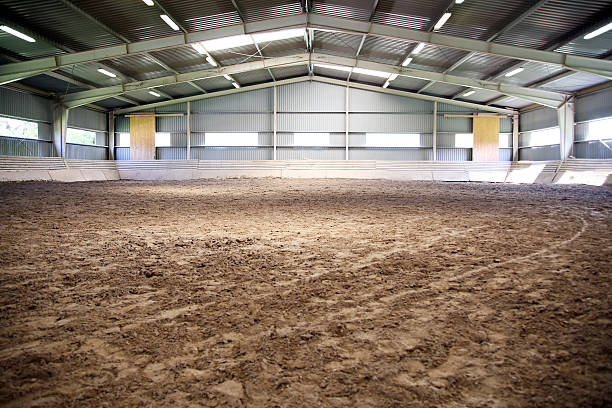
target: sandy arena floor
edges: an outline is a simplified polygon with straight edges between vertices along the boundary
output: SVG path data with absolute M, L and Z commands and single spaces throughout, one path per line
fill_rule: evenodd
M 180 182 L 34 183 L 0 184 L 0 407 L 186 407 L 219 406 L 279 407 L 596 407 L 612 405 L 612 190 L 608 188 L 374 181 L 258 179 Z

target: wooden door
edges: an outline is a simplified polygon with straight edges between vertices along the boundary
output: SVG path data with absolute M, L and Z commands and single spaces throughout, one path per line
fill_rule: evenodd
M 500 117 L 490 117 L 482 116 L 480 117 L 475 117 L 473 124 L 474 144 L 472 161 L 499 161 L 499 143 L 500 121 Z
M 155 160 L 155 115 L 135 115 L 130 117 L 130 160 Z

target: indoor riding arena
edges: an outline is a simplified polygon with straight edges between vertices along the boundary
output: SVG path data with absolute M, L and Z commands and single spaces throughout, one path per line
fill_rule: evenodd
M 603 407 L 612 406 L 612 15 L 610 1 L 444 0 L 0 0 L 0 407 Z

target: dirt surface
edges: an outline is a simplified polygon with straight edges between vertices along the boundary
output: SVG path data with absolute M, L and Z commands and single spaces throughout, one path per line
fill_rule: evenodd
M 612 405 L 611 277 L 612 269 L 612 189 L 570 186 L 533 186 L 383 181 L 244 179 L 179 182 L 32 183 L 0 184 L 0 406 L 11 407 L 190 407 L 213 406 L 288 407 L 597 407 Z

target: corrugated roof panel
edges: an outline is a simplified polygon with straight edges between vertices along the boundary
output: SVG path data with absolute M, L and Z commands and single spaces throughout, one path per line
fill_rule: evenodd
M 33 43 L 27 42 L 3 31 L 0 31 L 0 48 L 22 56 L 28 58 L 35 58 L 62 54 L 64 52 L 40 39 Z
M 484 89 L 472 89 L 476 92 L 468 97 L 460 97 L 456 99 L 458 99 L 467 101 L 472 102 L 483 103 L 496 98 L 502 96 L 502 94 L 497 92 Z M 463 88 L 467 91 L 469 88 Z
M 152 52 L 151 55 L 165 63 L 174 69 L 182 73 L 210 68 L 213 66 L 206 62 L 205 56 L 200 54 L 190 46 L 184 46 L 186 47 L 181 47 Z
M 582 35 L 574 41 L 572 41 L 557 49 L 554 51 L 589 57 L 602 57 L 605 55 L 609 54 L 612 49 L 612 30 L 597 37 L 587 40 L 586 41 Z
M 207 91 L 211 91 L 211 92 L 219 90 L 230 89 L 234 88 L 230 81 L 226 80 L 222 75 L 218 77 L 214 77 L 195 81 L 193 81 Z
M 607 82 L 606 78 L 601 77 L 585 73 L 576 73 L 564 78 L 541 86 L 541 88 L 567 92 L 575 92 L 579 90 L 587 88 Z
M 299 66 L 281 67 L 272 69 L 273 74 L 277 80 L 285 79 L 290 78 L 308 75 L 308 69 L 306 65 L 301 65 L 303 66 Z
M 452 65 L 455 62 L 468 53 L 464 51 L 450 48 L 431 45 L 427 45 L 419 54 L 412 56 L 413 60 L 409 67 L 428 70 L 437 72 L 441 72 Z
M 368 35 L 360 53 L 360 58 L 372 61 L 390 64 L 394 65 L 398 65 L 402 63 L 408 52 L 415 43 L 414 42 L 404 41 L 393 39 Z
M 271 81 L 272 79 L 268 71 L 264 69 L 265 70 L 260 70 L 250 71 L 232 75 L 237 82 L 241 85 L 249 85 L 254 84 Z
M 333 69 L 323 67 L 319 67 L 315 65 L 314 68 L 314 73 L 315 75 L 319 75 L 324 77 L 328 77 L 338 79 L 345 80 L 348 78 L 349 72 Z
M 357 0 L 353 1 L 333 0 L 316 0 L 313 5 L 313 12 L 345 18 L 360 20 L 369 20 L 370 16 L 373 12 L 375 0 Z
M 469 78 L 484 79 L 496 73 L 517 62 L 518 60 L 486 54 L 480 54 L 476 53 L 457 68 L 449 72 L 449 74 L 464 76 L 471 77 Z
M 507 107 L 519 109 L 533 104 L 532 102 L 526 101 L 525 100 L 513 97 L 509 97 L 507 98 L 499 101 L 492 105 L 494 106 Z
M 502 82 L 522 85 L 527 85 L 549 77 L 562 71 L 563 71 L 563 67 L 533 62 L 526 62 L 521 65 L 524 69 L 524 71 L 509 77 L 502 76 L 498 79 Z
M 390 83 L 390 88 L 394 88 L 402 90 L 412 91 L 416 92 L 428 83 L 430 81 L 408 77 L 403 76 L 399 76 L 395 80 Z
M 239 14 L 234 7 L 230 0 L 217 0 L 213 1 L 191 0 L 164 0 L 163 5 L 172 16 L 180 21 L 181 24 L 189 31 L 198 31 L 238 24 L 242 23 Z
M 291 38 L 264 43 L 260 43 L 259 46 L 264 56 L 276 57 L 280 56 L 291 55 L 305 52 L 306 48 L 305 41 L 303 37 L 294 37 L 296 38 Z
M 353 73 L 350 78 L 351 82 L 356 82 L 368 84 L 373 85 L 382 86 L 386 82 L 387 78 L 385 78 L 374 76 L 356 73 Z
M 163 96 L 157 97 L 148 93 L 150 91 L 147 89 L 141 89 L 143 90 L 132 91 L 124 95 L 132 99 L 140 102 L 147 103 L 152 103 L 166 101 L 169 99 Z
M 235 47 L 231 49 L 219 50 L 210 53 L 221 65 L 232 65 L 244 62 L 249 62 L 261 59 L 258 52 L 256 47 L 253 45 L 246 45 L 239 47 Z
M 182 83 L 174 84 L 161 87 L 157 88 L 175 98 L 179 98 L 203 93 L 193 86 L 188 83 L 184 82 Z
M 449 4 L 449 0 L 424 0 L 420 1 L 410 0 L 380 0 L 372 21 L 378 23 L 387 24 L 423 30 L 429 29 L 437 21 L 434 21 L 445 9 Z
M 300 14 L 302 11 L 301 5 L 299 0 L 245 0 L 237 2 L 238 6 L 242 12 L 247 22 L 286 16 L 291 15 Z
M 123 81 L 119 74 L 116 78 L 109 77 L 97 71 L 100 68 L 105 68 L 98 63 L 92 62 L 83 64 L 75 65 L 63 68 L 56 71 L 68 76 L 101 86 L 111 86 L 121 84 Z
M 320 52 L 342 56 L 355 56 L 361 42 L 363 36 L 344 33 L 323 31 L 315 30 L 314 39 L 314 52 Z
M 106 65 L 107 65 L 121 73 L 138 80 L 148 79 L 165 76 L 172 75 L 173 73 L 165 69 L 151 58 L 145 54 L 136 54 L 105 61 Z
M 66 92 L 80 92 L 89 89 L 52 77 L 43 74 L 21 80 L 18 82 L 39 90 L 65 95 Z
M 124 108 L 135 106 L 124 101 L 113 98 L 108 98 L 110 99 L 106 99 L 99 101 L 98 100 L 95 104 L 97 105 L 108 109 Z
M 458 93 L 464 90 L 467 90 L 467 88 L 459 86 L 449 84 L 441 83 L 435 83 L 422 93 L 426 94 L 430 94 L 438 96 L 443 96 L 448 97 L 453 96 Z

